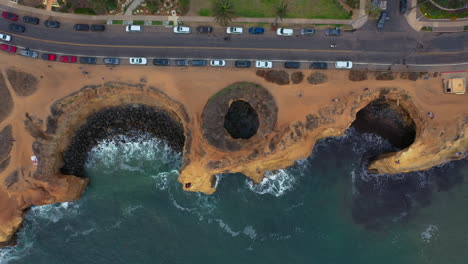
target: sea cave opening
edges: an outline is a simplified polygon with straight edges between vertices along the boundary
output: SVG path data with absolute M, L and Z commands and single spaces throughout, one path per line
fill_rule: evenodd
M 84 124 L 76 130 L 70 143 L 63 153 L 63 165 L 60 170 L 62 174 L 86 177 L 85 166 L 90 150 L 104 140 L 119 140 L 129 142 L 139 142 L 145 137 L 153 137 L 165 141 L 170 148 L 176 152 L 181 153 L 184 147 L 185 139 L 183 126 L 175 115 L 163 109 L 140 104 L 129 104 L 125 105 L 105 108 L 96 112 L 89 116 Z
M 258 115 L 256 111 L 247 101 L 243 100 L 237 100 L 232 102 L 225 116 L 224 121 L 224 127 L 231 137 L 235 139 L 248 139 L 252 137 L 256 134 L 259 127 L 259 120 Z

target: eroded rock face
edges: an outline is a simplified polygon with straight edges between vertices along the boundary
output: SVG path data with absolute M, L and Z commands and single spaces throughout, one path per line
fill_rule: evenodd
M 9 116 L 13 108 L 14 103 L 5 81 L 5 80 L 2 74 L 0 74 L 0 122 L 1 122 Z

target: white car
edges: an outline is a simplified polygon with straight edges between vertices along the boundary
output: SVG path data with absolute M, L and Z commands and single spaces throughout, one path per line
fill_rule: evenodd
M 352 62 L 350 61 L 336 61 L 335 66 L 335 68 L 340 69 L 351 69 L 352 67 Z
M 173 28 L 174 33 L 183 34 L 187 34 L 191 33 L 191 28 L 189 27 L 179 26 L 177 26 Z
M 11 41 L 11 36 L 6 34 L 0 34 L 0 40 L 7 41 L 7 42 Z
M 243 34 L 243 28 L 241 27 L 229 27 L 226 29 L 226 33 L 229 34 Z
M 270 61 L 256 61 L 256 68 L 272 68 L 272 62 Z
M 292 36 L 294 31 L 292 30 L 294 29 L 284 28 L 278 28 L 277 31 L 277 35 L 282 36 Z
M 210 63 L 211 66 L 220 67 L 224 67 L 226 65 L 226 61 L 224 60 L 211 60 Z
M 129 60 L 130 64 L 137 65 L 145 65 L 147 64 L 147 60 L 146 58 L 136 57 L 131 57 Z

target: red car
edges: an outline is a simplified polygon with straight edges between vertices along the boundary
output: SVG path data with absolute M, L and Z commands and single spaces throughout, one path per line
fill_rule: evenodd
M 2 17 L 6 19 L 12 20 L 13 21 L 17 21 L 19 17 L 16 14 L 4 11 L 3 13 L 2 11 Z
M 1 50 L 9 52 L 16 53 L 17 48 L 14 46 L 3 44 L 0 45 Z
M 52 61 L 56 61 L 57 57 L 55 54 L 53 54 L 45 53 L 41 55 L 41 58 L 44 60 Z
M 59 58 L 60 62 L 69 63 L 75 63 L 77 61 L 77 57 L 75 56 L 62 56 Z

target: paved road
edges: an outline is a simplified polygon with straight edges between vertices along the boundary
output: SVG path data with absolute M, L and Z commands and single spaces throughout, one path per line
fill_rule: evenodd
M 345 32 L 339 37 L 329 37 L 325 35 L 323 30 L 318 30 L 314 36 L 306 37 L 296 35 L 292 37 L 279 37 L 272 31 L 267 31 L 265 35 L 231 35 L 231 40 L 227 41 L 223 39 L 226 35 L 223 28 L 215 28 L 213 34 L 200 34 L 195 32 L 187 35 L 172 33 L 172 28 L 158 27 L 145 27 L 142 33 L 128 33 L 124 31 L 124 26 L 107 26 L 106 32 L 76 32 L 72 30 L 73 24 L 62 23 L 61 29 L 52 29 L 44 27 L 42 23 L 36 26 L 26 24 L 26 32 L 22 34 L 9 34 L 14 36 L 11 44 L 38 50 L 60 53 L 93 56 L 125 57 L 138 56 L 147 57 L 180 58 L 258 59 L 324 61 L 349 60 L 357 62 L 364 62 L 388 64 L 444 64 L 468 62 L 468 33 L 443 33 L 415 32 L 407 25 L 406 20 L 399 15 L 396 2 L 395 6 L 389 6 L 390 19 L 384 30 L 377 30 L 374 21 L 370 21 L 360 30 L 353 32 Z M 5 19 L 0 19 L 0 32 L 8 32 L 9 21 Z M 337 49 L 331 49 L 329 44 L 337 44 Z

